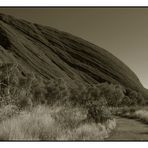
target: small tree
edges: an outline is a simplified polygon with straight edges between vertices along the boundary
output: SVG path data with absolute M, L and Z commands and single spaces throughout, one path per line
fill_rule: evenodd
M 125 96 L 122 101 L 121 104 L 121 106 L 131 106 L 132 104 L 132 103 L 131 99 L 127 96 Z
M 140 105 L 144 105 L 145 104 L 145 100 L 141 93 L 138 93 L 137 98 L 137 104 Z
M 88 113 L 87 112 L 87 117 L 88 119 L 96 122 L 96 123 L 101 122 L 103 122 L 110 118 L 111 116 L 109 109 L 107 107 L 107 103 L 105 97 L 101 95 L 101 90 L 97 87 L 94 85 L 95 86 L 91 86 L 87 87 L 87 91 L 85 90 L 87 92 L 83 93 L 86 95 L 84 95 L 82 101 L 83 99 L 83 104 L 82 104 L 86 109 Z
M 137 99 L 138 95 L 136 91 L 132 90 L 129 94 L 129 96 L 132 101 L 132 105 L 137 105 Z
M 47 92 L 46 94 L 46 98 L 49 105 L 50 104 L 58 103 L 58 101 L 63 102 L 64 100 L 66 104 L 66 101 L 69 97 L 70 93 L 67 85 L 65 81 L 61 79 L 54 79 L 47 82 L 49 83 L 46 85 Z
M 106 99 L 109 106 L 117 106 L 121 103 L 123 98 L 124 98 L 124 91 L 123 87 L 122 87 L 119 85 L 110 84 L 106 83 L 103 83 L 99 85 L 96 87 L 100 88 L 102 96 L 104 96 Z

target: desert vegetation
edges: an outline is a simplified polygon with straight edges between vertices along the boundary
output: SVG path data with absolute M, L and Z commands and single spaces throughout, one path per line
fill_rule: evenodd
M 148 111 L 144 109 L 143 109 L 140 107 L 134 107 L 130 108 L 121 108 L 117 110 L 119 111 L 116 111 L 116 115 L 117 115 L 128 118 L 133 119 L 138 119 L 138 120 L 143 122 L 147 124 L 148 122 Z
M 0 139 L 3 140 L 102 140 L 109 136 L 110 132 L 116 127 L 116 123 L 112 116 L 113 110 L 112 108 L 124 107 L 139 104 L 143 105 L 144 101 L 143 97 L 136 92 L 131 90 L 127 90 L 119 84 L 100 83 L 91 85 L 87 84 L 80 83 L 76 81 L 77 87 L 69 87 L 67 83 L 62 79 L 54 79 L 48 80 L 44 79 L 33 73 L 20 74 L 17 64 L 9 64 L 5 65 L 1 65 L 0 81 L 0 130 Z M 128 99 L 130 103 L 126 103 Z
M 110 132 L 114 129 L 116 124 L 114 120 L 107 120 L 104 124 L 88 122 L 83 122 L 85 118 L 85 114 L 81 113 L 81 111 L 77 108 L 73 109 L 67 108 L 59 108 L 53 109 L 49 108 L 49 106 L 40 105 L 35 107 L 30 111 L 26 110 L 20 112 L 19 115 L 7 119 L 2 121 L 0 124 L 1 131 L 0 132 L 0 139 L 3 140 L 102 140 L 107 137 L 108 137 Z

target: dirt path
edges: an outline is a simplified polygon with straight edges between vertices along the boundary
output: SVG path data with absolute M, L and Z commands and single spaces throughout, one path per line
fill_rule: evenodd
M 116 119 L 117 123 L 117 127 L 116 128 L 112 133 L 109 138 L 105 139 L 108 140 L 120 140 L 118 141 L 125 140 L 148 140 L 148 125 L 143 123 L 139 121 L 133 120 L 135 119 L 130 119 L 117 117 Z

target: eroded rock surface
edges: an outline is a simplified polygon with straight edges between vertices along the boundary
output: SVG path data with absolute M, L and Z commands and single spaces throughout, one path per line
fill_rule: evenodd
M 147 93 L 145 89 L 144 89 L 136 75 L 122 62 L 110 53 L 103 49 L 78 37 L 72 35 L 68 33 L 63 32 L 50 27 L 34 24 L 24 20 L 20 20 L 8 15 L 0 14 L 0 62 L 3 63 L 12 62 L 16 63 L 20 65 L 27 70 L 33 71 L 37 73 L 45 78 L 49 79 L 57 77 L 65 79 L 71 86 L 71 80 L 77 80 L 86 83 L 108 82 L 113 83 L 119 83 L 126 87 L 139 91 L 143 93 L 145 97 L 147 97 Z

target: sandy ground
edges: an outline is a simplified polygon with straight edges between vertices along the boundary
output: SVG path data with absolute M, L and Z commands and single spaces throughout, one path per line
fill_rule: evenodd
M 117 123 L 117 127 L 116 128 L 112 133 L 109 138 L 105 139 L 110 141 L 114 141 L 118 140 L 116 141 L 128 140 L 137 141 L 148 140 L 148 125 L 141 122 L 137 120 L 124 118 L 118 117 L 116 119 Z

